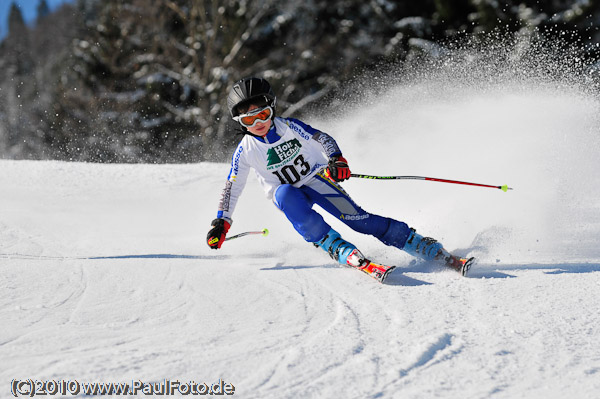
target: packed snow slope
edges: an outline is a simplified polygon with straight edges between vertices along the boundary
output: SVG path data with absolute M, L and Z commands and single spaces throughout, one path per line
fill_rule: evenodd
M 361 272 L 337 266 L 324 252 L 303 241 L 279 211 L 266 198 L 252 175 L 237 209 L 230 234 L 269 228 L 268 237 L 250 236 L 227 242 L 220 251 L 210 250 L 204 242 L 228 171 L 228 164 L 164 165 L 100 165 L 54 162 L 0 161 L 0 398 L 11 397 L 12 379 L 96 382 L 224 381 L 233 385 L 237 398 L 600 398 L 600 260 L 599 101 L 581 88 L 535 81 L 485 85 L 457 85 L 431 80 L 397 86 L 337 117 L 306 120 L 336 137 L 354 173 L 418 175 L 510 186 L 513 192 L 420 181 L 374 181 L 354 179 L 342 184 L 358 203 L 372 212 L 402 220 L 457 253 L 477 256 L 479 260 L 467 279 L 431 264 L 415 263 L 401 251 L 354 232 L 328 216 L 332 225 L 372 259 L 399 267 L 383 286 Z

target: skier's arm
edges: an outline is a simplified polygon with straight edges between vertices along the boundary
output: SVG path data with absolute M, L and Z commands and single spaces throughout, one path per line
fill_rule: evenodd
M 343 157 L 340 149 L 335 140 L 328 134 L 317 130 L 313 135 L 313 139 L 314 139 L 321 144 L 325 153 L 329 158 L 328 167 L 325 173 L 329 178 L 337 182 L 344 181 L 350 177 L 350 171 L 347 160 Z
M 307 134 L 314 140 L 320 144 L 323 149 L 323 151 L 329 158 L 333 156 L 341 156 L 341 151 L 334 138 L 326 133 L 314 128 L 311 126 L 297 119 L 293 118 L 287 118 L 288 123 L 297 125 L 301 129 Z M 297 131 L 299 129 L 293 129 Z
M 336 156 L 341 156 L 342 153 L 334 138 L 326 133 L 320 131 L 316 131 L 313 135 L 312 138 L 321 144 L 326 155 L 330 158 Z
M 239 197 L 244 189 L 249 171 L 249 166 L 246 160 L 243 147 L 241 143 L 233 154 L 230 171 L 224 188 L 222 192 L 217 214 L 217 218 L 211 222 L 213 227 L 209 232 L 207 236 L 207 242 L 210 247 L 219 250 L 232 223 L 232 216 Z
M 324 151 L 329 157 L 328 167 L 325 174 L 331 179 L 337 182 L 344 181 L 350 177 L 350 171 L 347 160 L 343 157 L 340 149 L 335 140 L 329 134 L 319 131 L 315 132 L 312 137 L 323 146 Z
M 224 218 L 230 223 L 232 223 L 232 216 L 238 200 L 245 186 L 250 168 L 250 167 L 247 161 L 245 148 L 240 144 L 237 148 L 232 157 L 231 166 L 224 189 L 223 189 L 218 209 L 217 218 Z

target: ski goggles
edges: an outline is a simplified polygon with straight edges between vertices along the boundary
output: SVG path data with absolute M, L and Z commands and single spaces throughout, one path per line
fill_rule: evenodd
M 270 119 L 273 114 L 273 110 L 272 107 L 268 105 L 262 108 L 256 109 L 241 115 L 233 117 L 234 120 L 238 122 L 242 125 L 247 128 L 253 127 L 259 122 L 263 123 Z

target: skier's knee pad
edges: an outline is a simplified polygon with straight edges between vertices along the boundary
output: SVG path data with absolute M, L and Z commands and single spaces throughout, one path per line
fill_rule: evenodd
M 416 233 L 415 229 L 410 229 L 410 234 L 403 249 L 408 253 L 414 256 L 418 256 L 427 260 L 431 260 L 435 259 L 443 248 L 442 244 L 438 242 L 434 239 L 428 237 L 424 237 Z
M 408 238 L 411 231 L 406 223 L 397 221 L 393 219 L 389 219 L 389 225 L 383 236 L 379 237 L 380 241 L 387 245 L 402 249 L 404 248 Z

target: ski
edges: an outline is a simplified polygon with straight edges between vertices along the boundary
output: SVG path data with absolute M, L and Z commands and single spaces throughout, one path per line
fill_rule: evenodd
M 474 263 L 475 262 L 475 258 L 473 257 L 467 258 L 469 259 L 462 258 L 460 259 L 465 259 L 461 268 L 461 275 L 465 277 Z
M 397 267 L 393 266 L 388 266 L 377 264 L 367 260 L 367 264 L 359 268 L 361 270 L 379 282 L 384 283 L 387 276 Z
M 446 258 L 446 266 L 458 272 L 463 276 L 466 276 L 471 267 L 475 261 L 475 257 L 465 258 L 457 257 L 452 255 L 448 258 Z
M 358 249 L 354 249 L 351 253 L 346 259 L 346 265 L 353 268 L 358 269 L 364 272 L 379 282 L 383 283 L 387 277 L 395 268 L 395 266 L 387 266 L 374 263 L 368 259 L 366 259 L 362 253 Z

